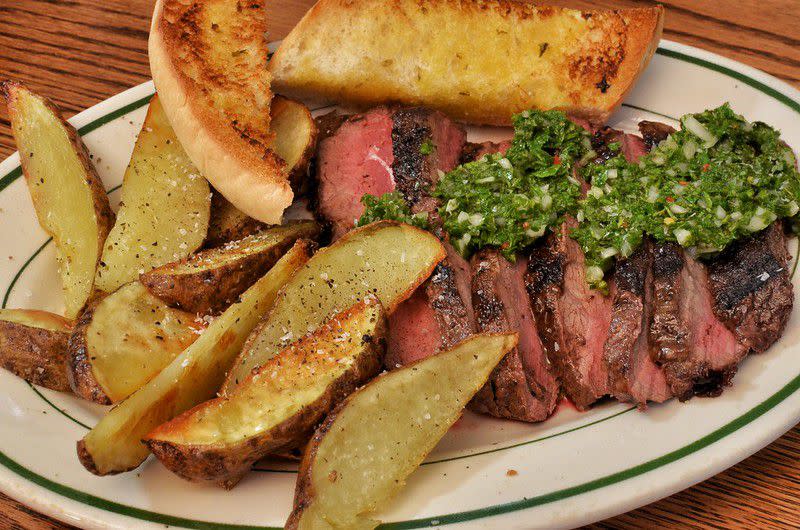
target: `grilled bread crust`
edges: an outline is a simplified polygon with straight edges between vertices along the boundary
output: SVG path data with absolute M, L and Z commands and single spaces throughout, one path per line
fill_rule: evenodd
M 155 7 L 149 41 L 149 53 L 152 76 L 170 123 L 192 161 L 217 190 L 239 209 L 255 219 L 272 224 L 280 222 L 283 210 L 291 204 L 293 195 L 288 179 L 286 164 L 271 148 L 274 136 L 270 132 L 271 77 L 267 69 L 266 23 L 263 0 L 191 0 L 158 0 Z
M 285 39 L 269 63 L 274 85 L 281 94 L 324 102 L 344 102 L 364 107 L 390 101 L 439 109 L 455 119 L 478 124 L 509 125 L 512 114 L 528 109 L 558 109 L 596 124 L 604 121 L 625 96 L 654 53 L 662 32 L 664 9 L 660 6 L 609 11 L 583 11 L 504 0 L 320 0 Z

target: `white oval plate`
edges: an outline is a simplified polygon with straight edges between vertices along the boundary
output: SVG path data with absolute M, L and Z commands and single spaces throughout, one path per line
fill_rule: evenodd
M 530 425 L 466 414 L 423 465 L 410 479 L 407 488 L 379 514 L 385 528 L 403 529 L 445 526 L 456 528 L 545 528 L 570 527 L 606 518 L 662 498 L 716 474 L 770 443 L 800 421 L 800 312 L 795 311 L 783 338 L 765 354 L 745 359 L 732 386 L 717 399 L 694 399 L 686 405 L 672 401 L 641 413 L 624 404 L 606 403 L 584 414 L 564 408 L 544 424 Z M 231 492 L 184 482 L 151 460 L 134 472 L 102 479 L 86 473 L 75 456 L 75 444 L 101 416 L 103 408 L 63 394 L 33 387 L 0 369 L 0 490 L 53 517 L 84 527 L 115 528 L 161 528 L 165 525 L 194 528 L 260 529 L 282 527 L 291 507 L 295 474 L 291 466 L 263 463 Z M 666 119 L 730 102 L 738 113 L 777 126 L 790 146 L 800 147 L 800 92 L 766 74 L 736 62 L 687 46 L 664 41 L 649 67 L 610 123 L 629 129 L 641 118 Z M 0 293 L 3 307 L 40 308 L 61 311 L 62 302 L 52 246 L 37 224 L 16 154 L 0 164 Z M 114 97 L 74 117 L 108 190 L 118 188 L 154 86 L 148 82 Z M 493 132 L 473 130 L 473 138 Z

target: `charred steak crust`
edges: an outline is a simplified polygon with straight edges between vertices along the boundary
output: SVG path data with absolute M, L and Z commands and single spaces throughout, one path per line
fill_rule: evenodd
M 633 400 L 630 389 L 629 377 L 632 369 L 632 356 L 641 332 L 647 333 L 646 325 L 649 320 L 644 315 L 650 313 L 645 303 L 646 282 L 652 262 L 652 255 L 648 247 L 642 246 L 628 259 L 618 262 L 614 275 L 616 288 L 612 305 L 612 317 L 608 337 L 604 346 L 604 360 L 608 368 L 610 392 L 618 399 L 625 401 Z
M 463 300 L 457 285 L 458 278 L 452 265 L 446 259 L 438 264 L 425 286 L 426 293 L 431 307 L 440 329 L 442 337 L 442 348 L 449 348 L 473 334 L 475 330 L 474 316 L 472 312 L 471 301 Z
M 662 141 L 676 130 L 672 127 L 663 123 L 644 120 L 639 122 L 638 126 L 646 147 L 649 150 Z
M 787 247 L 787 242 L 782 223 L 776 222 L 766 229 L 745 240 L 736 243 L 724 251 L 709 264 L 709 281 L 713 299 L 713 309 L 718 318 L 735 334 L 737 341 L 746 351 L 760 353 L 769 348 L 782 334 L 793 307 L 793 289 L 788 266 L 790 258 Z
M 738 368 L 738 363 L 746 352 L 738 345 L 734 334 L 722 323 L 713 310 L 713 299 L 706 267 L 685 254 L 679 245 L 672 243 L 657 244 L 654 254 L 654 286 L 653 291 L 654 307 L 650 330 L 650 338 L 653 345 L 653 360 L 662 366 L 672 394 L 682 401 L 688 400 L 694 395 L 718 396 L 724 387 L 729 385 Z
M 428 195 L 430 187 L 433 182 L 429 162 L 430 154 L 423 154 L 423 143 L 432 142 L 432 129 L 428 121 L 431 111 L 421 108 L 400 108 L 393 113 L 392 142 L 394 157 L 392 168 L 397 189 L 412 207 L 424 196 Z
M 554 411 L 559 393 L 557 382 L 550 372 L 549 362 L 541 353 L 529 352 L 521 351 L 532 338 L 536 341 L 536 347 L 540 348 L 535 324 L 529 308 L 513 307 L 524 302 L 520 300 L 509 301 L 503 294 L 503 289 L 510 291 L 515 288 L 509 284 L 516 280 L 522 296 L 528 301 L 522 278 L 510 277 L 508 272 L 515 269 L 495 250 L 483 250 L 473 256 L 473 303 L 478 332 L 519 331 L 521 339 L 519 346 L 508 353 L 495 368 L 486 384 L 475 396 L 469 405 L 472 410 L 498 417 L 530 422 L 543 421 Z M 531 337 L 524 338 L 526 332 L 535 336 Z M 542 363 L 537 368 L 530 363 Z

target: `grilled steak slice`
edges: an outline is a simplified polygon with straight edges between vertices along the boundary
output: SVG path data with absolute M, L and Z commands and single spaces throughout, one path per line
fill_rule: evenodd
M 695 395 L 717 396 L 729 384 L 744 353 L 737 345 L 735 336 L 717 317 L 712 308 L 712 299 L 706 267 L 684 253 L 679 245 L 672 243 L 655 245 L 653 261 L 653 313 L 650 329 L 653 360 L 662 366 L 671 392 L 683 402 Z
M 340 113 L 336 110 L 334 110 L 322 115 L 316 117 L 315 120 L 317 126 L 318 134 L 317 140 L 319 142 L 334 135 L 342 124 L 351 116 L 351 115 Z
M 621 151 L 628 161 L 635 162 L 649 150 L 642 138 L 635 135 L 626 133 L 606 126 L 595 132 L 591 139 L 592 148 L 597 154 L 595 161 L 599 163 L 603 163 L 616 155 L 616 152 L 609 147 L 613 142 L 619 144 Z
M 642 136 L 645 145 L 648 151 L 656 145 L 667 138 L 671 134 L 676 130 L 669 125 L 658 122 L 644 120 L 639 122 L 638 127 Z
M 526 285 L 531 298 L 544 351 L 555 368 L 565 394 L 579 410 L 585 410 L 594 402 L 608 393 L 608 376 L 603 356 L 603 349 L 611 319 L 611 298 L 589 288 L 585 278 L 585 258 L 578 244 L 568 236 L 569 223 L 564 223 L 559 232 L 549 235 L 544 243 L 535 248 L 529 257 Z
M 648 401 L 663 402 L 671 396 L 663 370 L 651 360 L 648 330 L 652 309 L 652 251 L 649 243 L 645 243 L 629 259 L 618 262 L 614 274 L 615 293 L 613 297 L 610 328 L 604 347 L 604 358 L 608 371 L 610 393 L 619 400 L 637 403 L 643 409 Z
M 443 243 L 447 252 L 447 257 L 437 265 L 431 277 L 414 294 L 410 299 L 402 303 L 389 319 L 389 338 L 386 355 L 386 368 L 392 369 L 432 355 L 443 349 L 449 348 L 473 334 L 475 330 L 475 319 L 471 296 L 471 273 L 469 265 L 448 243 Z
M 498 142 L 493 142 L 489 141 L 478 143 L 467 142 L 464 146 L 460 158 L 459 163 L 462 164 L 478 160 L 484 156 L 484 155 L 496 153 L 505 153 L 511 145 L 511 141 L 509 140 Z
M 363 214 L 364 207 L 360 200 L 364 194 L 381 195 L 395 190 L 395 184 L 392 168 L 394 157 L 392 146 L 392 118 L 390 108 L 378 107 L 364 114 L 352 116 L 340 125 L 336 133 L 320 143 L 317 160 L 318 196 L 317 206 L 319 214 L 331 223 L 334 240 L 352 229 L 355 221 Z
M 513 265 L 494 250 L 484 250 L 472 257 L 473 279 L 473 299 L 478 331 L 485 332 L 517 331 L 519 335 L 519 345 L 504 357 L 495 369 L 486 384 L 473 399 L 470 405 L 470 409 L 498 417 L 530 422 L 543 421 L 554 411 L 560 389 L 543 352 L 524 283 L 526 263 L 521 258 Z
M 420 108 L 400 109 L 385 107 L 377 107 L 364 114 L 351 116 L 337 126 L 338 117 L 332 116 L 323 125 L 334 133 L 320 142 L 317 160 L 318 198 L 318 213 L 332 225 L 334 240 L 351 229 L 364 210 L 361 199 L 364 194 L 378 195 L 394 191 L 401 192 L 413 211 L 432 211 L 437 205 L 429 196 L 429 188 L 438 178 L 438 171 L 448 171 L 457 165 L 465 139 L 465 131 L 441 113 Z
M 393 114 L 392 140 L 394 159 L 392 166 L 397 190 L 401 192 L 413 211 L 428 211 L 429 200 L 423 207 L 419 202 L 429 197 L 430 187 L 438 181 L 438 171 L 449 171 L 457 165 L 466 139 L 465 130 L 438 111 L 417 107 L 397 109 Z
M 778 222 L 748 239 L 733 244 L 710 263 L 708 267 L 714 313 L 734 334 L 740 347 L 745 353 L 765 351 L 780 337 L 789 318 L 793 305 L 793 289 L 788 269 L 789 257 L 786 238 L 782 224 Z

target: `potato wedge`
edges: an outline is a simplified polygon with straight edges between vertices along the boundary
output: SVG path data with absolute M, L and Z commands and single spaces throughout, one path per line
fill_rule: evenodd
M 316 328 L 331 316 L 370 294 L 376 295 L 389 314 L 429 276 L 436 264 L 444 258 L 446 252 L 438 239 L 428 232 L 403 224 L 391 221 L 381 221 L 353 230 L 328 247 L 321 249 L 283 289 L 268 317 L 262 321 L 249 339 L 229 374 L 224 389 L 226 395 L 255 368 L 262 365 L 288 344 Z
M 202 404 L 152 431 L 144 441 L 168 469 L 189 481 L 214 483 L 228 489 L 233 487 L 250 469 L 255 462 L 274 452 L 285 452 L 305 445 L 316 427 L 337 403 L 380 372 L 385 347 L 386 319 L 378 298 L 371 297 L 336 315 L 314 331 L 298 340 L 255 371 L 227 397 L 221 397 Z
M 404 486 L 406 478 L 415 470 L 458 418 L 473 395 L 484 385 L 493 369 L 506 353 L 517 344 L 517 334 L 474 335 L 449 350 L 385 374 L 352 394 L 333 412 L 317 430 L 304 455 L 299 472 L 293 510 L 286 525 L 286 529 L 363 529 L 376 527 L 379 523 L 369 518 L 368 514 L 389 500 Z
M 319 0 L 288 35 L 269 62 L 275 91 L 305 101 L 347 103 L 368 107 L 391 101 L 407 105 L 421 105 L 441 110 L 456 120 L 479 124 L 510 125 L 511 115 L 527 109 L 559 109 L 601 125 L 620 102 L 649 62 L 658 44 L 663 27 L 664 9 L 660 6 L 630 9 L 584 11 L 500 0 L 470 1 L 434 0 Z
M 170 126 L 157 94 L 152 99 L 123 179 L 120 208 L 114 225 L 106 241 L 95 279 L 95 287 L 107 293 L 114 292 L 121 286 L 138 278 L 139 274 L 164 264 L 185 258 L 200 247 L 206 237 L 210 211 L 209 185 L 189 159 Z
M 65 298 L 65 314 L 68 319 L 75 319 L 93 292 L 95 272 L 107 236 L 114 222 L 114 215 L 101 181 L 89 159 L 89 155 L 76 130 L 62 118 L 57 108 L 48 100 L 31 92 L 20 83 L 4 82 L 0 87 L 7 101 L 12 131 L 19 149 L 22 168 L 40 225 L 54 239 Z
M 196 322 L 194 314 L 170 308 L 138 282 L 131 282 L 106 297 L 92 302 L 80 317 L 69 341 L 69 370 L 73 391 L 82 398 L 102 404 L 109 404 L 121 401 L 145 384 L 199 337 L 203 327 Z
M 299 239 L 315 239 L 321 230 L 315 221 L 302 221 L 266 229 L 261 232 L 218 248 L 201 251 L 184 260 L 159 267 L 141 276 L 140 281 L 152 293 L 172 306 L 196 313 L 204 314 L 220 312 L 236 300 L 238 296 L 257 280 Z
M 239 210 L 221 194 L 213 189 L 211 203 L 211 211 L 208 230 L 204 248 L 215 248 L 232 241 L 238 240 L 258 232 L 270 226 L 248 216 Z
M 213 321 L 201 336 L 148 383 L 114 408 L 77 444 L 78 458 L 88 471 L 98 475 L 114 474 L 136 468 L 145 460 L 150 450 L 140 442 L 151 430 L 197 404 L 213 397 L 249 333 L 273 304 L 279 290 L 307 260 L 310 254 L 309 243 L 299 240 L 292 249 L 266 274 L 241 296 L 240 300 Z
M 71 322 L 58 315 L 44 311 L 21 309 L 0 309 L 0 366 L 31 383 L 58 391 L 71 391 L 67 374 L 67 344 L 71 331 Z
M 291 99 L 280 96 L 274 96 L 270 109 L 271 119 L 271 131 L 276 135 L 271 144 L 272 149 L 286 162 L 290 184 L 296 195 L 306 190 L 306 179 L 308 167 L 315 150 L 317 138 L 317 125 L 308 108 L 303 104 Z

